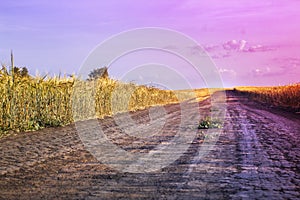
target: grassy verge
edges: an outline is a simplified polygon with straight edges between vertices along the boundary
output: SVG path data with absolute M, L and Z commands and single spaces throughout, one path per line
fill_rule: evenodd
M 0 136 L 12 131 L 17 132 L 35 130 L 50 126 L 60 126 L 72 123 L 76 120 L 82 120 L 96 117 L 100 118 L 104 116 L 111 115 L 117 112 L 132 111 L 149 107 L 155 105 L 160 105 L 179 102 L 190 98 L 194 95 L 205 96 L 205 91 L 189 92 L 162 90 L 155 88 L 122 83 L 108 78 L 102 78 L 92 81 L 85 81 L 74 78 L 66 78 L 28 77 L 12 76 L 0 70 L 0 96 L 2 97 L 0 101 Z
M 241 93 L 246 95 L 250 98 L 254 100 L 274 106 L 297 112 L 299 112 L 300 110 L 300 83 L 296 84 L 284 86 L 270 87 L 237 87 L 236 90 Z

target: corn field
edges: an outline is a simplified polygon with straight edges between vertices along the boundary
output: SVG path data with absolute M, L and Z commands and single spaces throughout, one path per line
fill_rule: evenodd
M 50 126 L 59 126 L 69 124 L 78 120 L 83 120 L 91 118 L 99 118 L 117 113 L 118 112 L 131 111 L 145 108 L 154 105 L 160 105 L 178 102 L 193 97 L 189 92 L 182 93 L 181 97 L 173 91 L 165 90 L 143 86 L 139 86 L 130 83 L 126 84 L 107 78 L 101 78 L 97 80 L 89 81 L 85 81 L 74 78 L 60 78 L 56 77 L 52 78 L 42 77 L 23 77 L 10 75 L 0 70 L 0 94 L 1 98 L 0 105 L 0 137 L 11 131 L 15 132 L 35 130 Z
M 241 92 L 248 95 L 251 98 L 255 100 L 275 106 L 283 108 L 290 109 L 297 111 L 300 111 L 300 83 L 296 84 L 294 84 L 285 86 L 267 87 L 237 87 L 236 89 Z
M 72 92 L 72 87 L 74 80 L 70 79 L 60 79 L 56 78 L 48 79 L 38 77 L 36 78 L 12 76 L 2 73 L 0 75 L 0 93 L 1 97 L 0 107 L 1 105 L 0 114 L 0 126 L 1 124 L 0 132 L 4 132 L 8 130 L 22 131 L 39 129 L 48 126 L 56 126 L 66 124 L 72 122 L 72 117 L 70 97 Z

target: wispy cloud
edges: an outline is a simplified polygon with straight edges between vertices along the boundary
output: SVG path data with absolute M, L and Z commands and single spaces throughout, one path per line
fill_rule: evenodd
M 223 45 L 222 45 L 224 50 L 240 51 L 244 51 L 245 49 L 246 43 L 248 43 L 244 40 L 240 40 L 238 41 L 234 39 L 235 40 L 226 41 L 228 42 L 223 43 Z
M 231 56 L 235 54 L 236 53 L 256 53 L 261 52 L 274 51 L 278 49 L 279 47 L 274 45 L 270 45 L 254 44 L 253 42 L 249 42 L 243 39 L 237 40 L 238 39 L 235 39 L 227 41 L 217 44 L 207 44 L 203 45 L 204 50 L 208 52 L 211 56 L 212 58 L 217 59 L 226 58 Z
M 300 69 L 300 59 L 298 58 L 293 58 L 289 57 L 291 58 L 277 58 L 273 59 L 273 62 L 275 62 L 279 64 L 279 67 L 276 68 L 272 67 L 262 67 L 254 69 L 251 72 L 252 76 L 257 77 L 264 77 L 281 76 L 289 74 L 300 74 L 299 67 Z
M 220 74 L 224 75 L 228 75 L 235 76 L 237 75 L 237 72 L 234 70 L 233 69 L 219 68 L 219 70 L 218 70 Z
M 293 57 L 290 57 L 286 58 L 276 58 L 272 60 L 277 63 L 278 63 L 280 67 L 280 72 L 279 70 L 278 75 L 289 74 L 299 74 L 300 76 L 300 58 Z
M 263 52 L 272 51 L 276 50 L 276 47 L 274 46 L 266 46 L 259 44 L 258 45 L 254 45 L 250 46 L 249 47 L 244 49 L 243 52 Z
M 291 66 L 300 67 L 300 58 L 296 57 L 287 57 L 285 58 L 274 58 L 273 61 L 278 63 L 282 66 L 284 67 L 287 66 Z
M 208 44 L 204 45 L 204 49 L 209 52 L 219 51 L 223 50 L 228 51 L 249 52 L 260 52 L 271 51 L 276 50 L 276 47 L 274 46 L 269 45 L 255 44 L 248 42 L 247 41 L 243 39 L 239 40 L 234 39 L 229 41 L 224 42 L 221 44 Z
M 274 70 L 273 68 L 272 71 L 270 67 L 260 67 L 262 68 L 257 68 L 252 70 L 251 72 L 252 76 L 257 77 L 259 76 L 264 77 L 269 76 L 267 77 L 272 76 L 276 76 L 282 73 L 284 71 L 281 69 L 277 70 L 279 69 Z

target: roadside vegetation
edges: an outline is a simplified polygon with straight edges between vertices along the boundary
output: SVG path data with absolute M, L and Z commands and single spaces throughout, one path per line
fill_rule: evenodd
M 300 111 L 300 83 L 296 83 L 298 84 L 293 84 L 285 86 L 269 87 L 237 87 L 236 90 L 250 97 L 251 99 L 277 107 L 278 107 L 293 111 L 298 112 Z
M 198 127 L 198 129 L 206 129 L 221 128 L 223 127 L 223 123 L 219 120 L 218 119 L 214 119 L 211 117 L 207 117 L 209 116 L 205 117 L 201 120 L 200 121 Z
M 68 77 L 33 77 L 28 74 L 28 70 L 24 68 L 14 68 L 14 70 L 9 70 L 3 65 L 0 74 L 0 137 L 9 133 L 16 132 L 35 130 L 51 126 L 60 126 L 68 124 L 78 120 L 83 120 L 91 118 L 100 118 L 111 115 L 118 112 L 131 111 L 142 109 L 155 105 L 161 105 L 175 103 L 189 99 L 196 95 L 202 97 L 207 95 L 207 90 L 187 91 L 177 91 L 163 90 L 153 87 L 139 86 L 132 83 L 123 83 L 109 78 L 104 68 L 105 76 L 97 76 L 95 71 L 90 73 L 89 79 L 85 80 L 80 80 L 74 76 Z M 102 72 L 103 70 L 97 70 Z

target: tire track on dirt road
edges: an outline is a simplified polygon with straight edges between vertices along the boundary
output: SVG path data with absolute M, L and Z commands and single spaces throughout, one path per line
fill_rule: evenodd
M 300 198 L 300 187 L 299 182 L 300 178 L 299 169 L 299 148 L 292 148 L 298 143 L 300 138 L 299 125 L 297 116 L 291 114 L 289 118 L 265 110 L 255 103 L 250 101 L 244 96 L 238 96 L 234 93 L 229 92 L 227 99 L 233 102 L 228 104 L 228 110 L 236 128 L 233 128 L 236 132 L 237 147 L 236 156 L 239 162 L 237 166 L 238 172 L 233 177 L 232 184 L 236 187 L 238 192 L 231 197 L 238 199 L 240 198 L 251 199 L 296 199 Z M 287 151 L 291 155 L 290 159 L 284 156 Z

